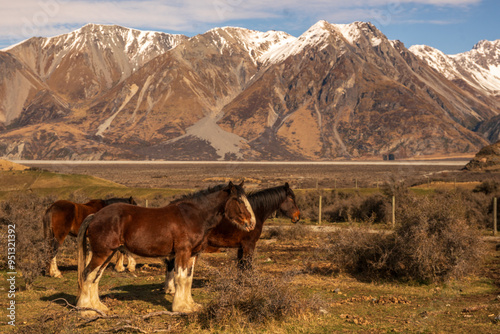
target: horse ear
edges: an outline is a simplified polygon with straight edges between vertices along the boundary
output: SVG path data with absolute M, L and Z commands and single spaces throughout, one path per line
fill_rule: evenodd
M 243 187 L 245 180 L 243 180 L 239 185 L 239 187 Z
M 232 181 L 229 181 L 228 185 L 223 189 L 230 194 L 233 191 L 234 187 L 234 183 L 233 185 Z
M 289 184 L 287 181 L 285 184 L 285 189 L 289 189 L 290 187 L 289 188 Z

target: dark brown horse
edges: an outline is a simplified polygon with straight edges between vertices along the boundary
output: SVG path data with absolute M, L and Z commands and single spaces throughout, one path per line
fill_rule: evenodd
M 134 254 L 147 257 L 175 257 L 175 276 L 176 292 L 173 298 L 172 307 L 173 311 L 190 312 L 197 310 L 199 305 L 194 302 L 191 292 L 195 259 L 205 243 L 208 233 L 225 217 L 238 227 L 248 231 L 255 227 L 255 217 L 241 185 L 237 186 L 230 183 L 196 193 L 177 200 L 162 208 L 146 208 L 123 204 L 113 204 L 86 218 L 78 233 L 78 268 L 79 292 L 77 306 L 91 308 L 103 311 L 107 310 L 106 306 L 100 302 L 98 294 L 98 284 L 104 270 L 117 250 L 121 247 Z M 92 254 L 87 266 L 85 235 L 88 238 Z
M 256 227 L 251 231 L 245 231 L 235 228 L 226 218 L 210 232 L 207 239 L 207 246 L 204 252 L 214 252 L 221 248 L 238 248 L 238 266 L 242 269 L 250 269 L 252 266 L 253 253 L 262 231 L 264 223 L 274 211 L 279 210 L 289 218 L 294 224 L 300 220 L 300 212 L 295 201 L 295 195 L 287 182 L 285 185 L 266 189 L 256 192 L 248 194 L 248 199 L 256 217 Z M 170 294 L 175 293 L 174 274 L 173 276 L 174 263 L 174 259 L 165 259 L 167 270 L 165 285 L 165 292 Z
M 105 200 L 95 199 L 83 204 L 76 203 L 65 200 L 59 200 L 52 204 L 46 211 L 43 219 L 44 235 L 45 239 L 49 242 L 50 256 L 50 261 L 48 265 L 48 275 L 60 278 L 62 275 L 57 266 L 57 262 L 56 258 L 58 249 L 63 243 L 66 237 L 69 235 L 76 237 L 78 233 L 80 226 L 85 218 L 89 215 L 95 213 L 106 206 L 115 203 L 122 203 L 137 204 L 132 197 L 128 198 L 113 198 Z

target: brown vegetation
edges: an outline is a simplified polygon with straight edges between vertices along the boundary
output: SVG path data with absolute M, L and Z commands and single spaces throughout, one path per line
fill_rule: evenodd
M 433 282 L 442 281 L 452 278 L 461 278 L 471 273 L 477 268 L 483 257 L 483 246 L 478 229 L 467 221 L 467 210 L 464 204 L 462 194 L 446 194 L 446 196 L 424 197 L 418 197 L 407 192 L 405 197 L 400 193 L 398 206 L 396 212 L 397 226 L 394 233 L 384 234 L 375 234 L 362 229 L 353 229 L 340 234 L 331 241 L 329 250 L 332 261 L 348 272 L 364 280 L 391 279 L 416 281 L 421 282 Z

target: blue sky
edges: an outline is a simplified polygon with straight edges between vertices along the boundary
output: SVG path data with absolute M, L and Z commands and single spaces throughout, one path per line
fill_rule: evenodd
M 319 20 L 325 20 L 331 23 L 349 23 L 355 21 L 370 21 L 391 39 L 399 39 L 408 47 L 415 44 L 426 44 L 437 48 L 448 54 L 460 53 L 471 49 L 474 44 L 483 39 L 492 40 L 500 39 L 500 31 L 498 21 L 500 14 L 500 1 L 490 0 L 306 0 L 205 0 L 175 0 L 171 1 L 151 0 L 140 1 L 118 0 L 17 0 L 3 3 L 0 13 L 0 49 L 34 36 L 52 36 L 72 31 L 88 23 L 115 24 L 133 28 L 183 34 L 191 36 L 204 32 L 214 27 L 227 26 L 236 26 L 263 31 L 272 30 L 283 30 L 297 37 Z

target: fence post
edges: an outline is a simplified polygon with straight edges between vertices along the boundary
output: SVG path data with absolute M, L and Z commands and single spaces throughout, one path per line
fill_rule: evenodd
M 321 224 L 322 216 L 322 197 L 320 194 L 319 199 L 319 207 L 318 220 L 318 224 Z
M 395 228 L 395 196 L 392 196 L 392 227 Z
M 148 208 L 148 200 L 146 199 L 145 207 Z
M 497 220 L 498 216 L 497 203 L 497 197 L 494 197 L 493 202 L 493 235 L 496 236 L 497 234 Z

